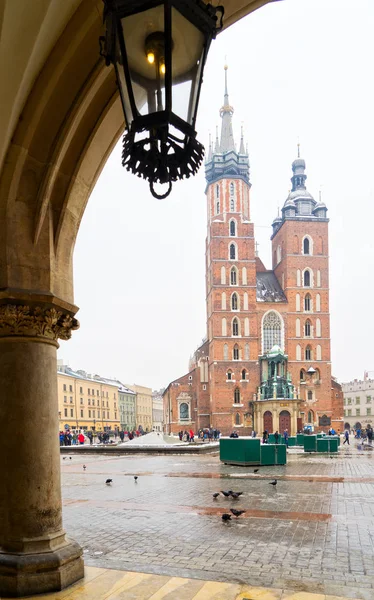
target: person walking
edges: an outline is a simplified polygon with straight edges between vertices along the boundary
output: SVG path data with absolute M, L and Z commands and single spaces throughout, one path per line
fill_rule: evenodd
M 194 432 L 191 428 L 189 432 L 190 437 L 190 441 L 193 442 L 194 442 Z
M 278 444 L 279 442 L 279 433 L 276 429 L 276 433 L 275 431 L 274 436 L 275 444 Z
M 284 435 L 285 444 L 288 449 L 288 440 L 289 436 L 287 428 L 284 432 L 283 437 Z
M 343 444 L 348 443 L 348 445 L 350 445 L 349 436 L 349 431 L 347 430 L 345 430 L 344 435 L 344 439 L 345 437 Z
M 266 429 L 263 433 L 263 440 L 262 438 L 263 444 L 269 443 L 268 442 L 268 433 Z
M 90 445 L 94 444 L 93 443 L 93 435 L 92 431 L 88 431 L 87 434 L 88 439 L 89 437 Z

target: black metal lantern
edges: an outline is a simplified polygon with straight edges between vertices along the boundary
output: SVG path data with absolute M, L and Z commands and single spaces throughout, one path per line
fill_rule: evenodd
M 105 5 L 104 14 L 106 37 L 101 39 L 102 51 L 108 65 L 112 63 L 115 67 L 127 128 L 123 140 L 122 164 L 130 171 L 148 180 L 152 194 L 157 198 L 165 198 L 171 191 L 172 182 L 195 174 L 203 160 L 204 148 L 196 139 L 195 123 L 204 67 L 211 41 L 222 27 L 223 7 L 215 7 L 200 0 L 103 0 Z M 156 194 L 154 183 L 169 184 L 165 194 Z

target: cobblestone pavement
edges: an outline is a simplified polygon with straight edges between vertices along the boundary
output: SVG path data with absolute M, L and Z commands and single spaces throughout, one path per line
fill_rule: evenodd
M 261 467 L 258 474 L 254 474 L 252 466 L 244 468 L 222 465 L 216 455 L 194 456 L 149 456 L 121 457 L 93 456 L 61 458 L 64 506 L 64 525 L 69 535 L 83 544 L 86 565 L 206 580 L 215 580 L 373 600 L 374 593 L 374 452 L 351 446 L 341 448 L 338 456 L 289 454 L 287 466 Z M 234 506 L 248 511 L 244 516 L 226 524 L 221 521 L 220 514 Z M 239 500 L 213 499 L 211 494 L 222 489 L 244 491 Z M 276 489 L 268 484 L 273 476 L 279 480 Z M 107 477 L 114 479 L 111 487 L 104 484 Z M 140 475 L 138 481 L 134 481 L 134 474 Z

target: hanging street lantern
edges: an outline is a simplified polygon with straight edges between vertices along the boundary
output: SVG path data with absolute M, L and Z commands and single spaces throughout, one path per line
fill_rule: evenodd
M 172 182 L 196 173 L 203 159 L 204 148 L 196 139 L 195 125 L 204 67 L 211 41 L 222 28 L 223 6 L 215 7 L 200 0 L 103 0 L 106 37 L 100 38 L 101 52 L 107 63 L 114 65 L 126 123 L 126 130 L 123 140 L 122 164 L 128 170 L 149 181 L 152 194 L 161 200 L 170 194 Z M 157 194 L 154 188 L 156 183 L 168 185 L 165 194 Z

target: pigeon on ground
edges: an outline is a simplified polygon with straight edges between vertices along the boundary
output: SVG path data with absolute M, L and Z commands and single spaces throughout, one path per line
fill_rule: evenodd
M 227 498 L 231 496 L 231 491 L 226 491 L 228 492 L 221 490 L 221 493 Z
M 63 460 L 66 460 L 66 457 L 63 457 Z
M 215 499 L 219 496 L 219 492 L 215 493 L 213 493 L 213 498 Z
M 276 479 L 273 481 L 268 483 L 271 485 L 276 486 L 277 484 L 277 480 Z
M 237 498 L 242 495 L 243 495 L 243 492 L 236 492 L 230 491 L 231 496 Z
M 72 460 L 72 457 L 69 457 L 70 460 Z
M 139 476 L 134 476 L 135 483 L 136 481 L 137 483 L 138 477 Z
M 256 473 L 260 470 L 258 469 L 254 469 L 254 471 L 252 472 Z
M 83 469 L 86 470 L 86 465 L 83 465 Z
M 237 510 L 233 508 L 231 508 L 230 511 L 237 519 L 238 517 L 246 512 L 245 510 Z
M 231 515 L 227 513 L 223 513 L 222 516 L 222 520 L 225 522 L 231 520 Z
M 111 484 L 113 480 L 111 479 L 107 479 L 105 483 L 108 485 L 110 485 Z

